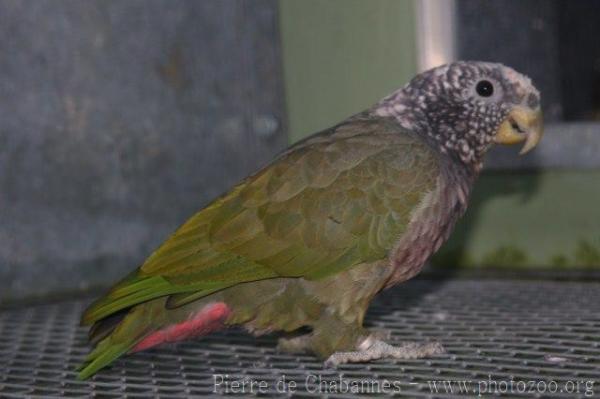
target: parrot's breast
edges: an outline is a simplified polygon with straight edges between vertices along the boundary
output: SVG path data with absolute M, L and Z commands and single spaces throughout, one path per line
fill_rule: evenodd
M 443 164 L 435 188 L 424 197 L 419 207 L 412 213 L 409 225 L 405 233 L 401 237 L 390 254 L 390 262 L 394 270 L 393 274 L 386 287 L 408 280 L 417 274 L 431 255 L 437 251 L 448 238 L 458 220 L 466 210 L 469 196 L 474 182 L 477 176 L 477 172 L 463 168 L 447 159 Z

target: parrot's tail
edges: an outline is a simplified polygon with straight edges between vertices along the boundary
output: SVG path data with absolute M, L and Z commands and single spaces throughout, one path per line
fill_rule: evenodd
M 89 333 L 90 342 L 96 345 L 93 351 L 88 354 L 79 370 L 78 378 L 83 380 L 88 378 L 104 367 L 131 350 L 137 342 L 143 339 L 151 330 L 150 322 L 151 318 L 147 314 L 147 308 L 150 303 L 137 306 L 131 309 L 126 309 L 99 321 L 94 324 Z
M 90 330 L 90 342 L 97 345 L 85 359 L 79 370 L 78 378 L 83 380 L 88 378 L 124 354 L 138 352 L 164 343 L 179 341 L 207 334 L 220 329 L 224 327 L 224 322 L 231 312 L 230 308 L 223 302 L 214 302 L 206 304 L 197 312 L 190 314 L 181 309 L 165 311 L 164 299 L 158 299 L 141 304 L 130 309 L 123 310 L 97 322 Z

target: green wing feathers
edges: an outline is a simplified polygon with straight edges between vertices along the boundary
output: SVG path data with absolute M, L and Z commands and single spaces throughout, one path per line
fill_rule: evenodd
M 123 309 L 163 296 L 172 296 L 171 304 L 180 305 L 243 282 L 283 277 L 321 278 L 358 264 L 384 258 L 409 223 L 411 213 L 426 193 L 434 188 L 438 171 L 436 159 L 428 147 L 390 121 L 359 120 L 355 119 L 304 141 L 283 154 L 270 165 L 242 182 L 227 194 L 216 200 L 185 223 L 134 272 L 119 283 L 103 298 L 93 304 L 83 316 L 83 324 L 91 324 Z

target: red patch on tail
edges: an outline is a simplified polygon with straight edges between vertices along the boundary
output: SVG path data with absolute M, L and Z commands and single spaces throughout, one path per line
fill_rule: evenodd
M 187 320 L 180 323 L 169 326 L 163 329 L 150 334 L 135 345 L 131 352 L 137 352 L 159 345 L 163 343 L 180 341 L 210 333 L 223 328 L 223 321 L 231 314 L 231 310 L 224 302 L 220 302 L 207 305 Z

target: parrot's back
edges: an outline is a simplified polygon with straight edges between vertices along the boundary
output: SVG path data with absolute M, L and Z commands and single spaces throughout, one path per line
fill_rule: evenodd
M 423 201 L 435 191 L 440 179 L 441 157 L 421 139 L 402 128 L 391 118 L 374 118 L 368 114 L 361 114 L 295 145 L 262 170 L 246 179 L 191 218 L 182 226 L 137 269 L 87 309 L 82 319 L 82 324 L 93 324 L 89 337 L 97 346 L 87 359 L 87 365 L 81 375 L 85 378 L 124 353 L 149 347 L 148 343 L 161 341 L 151 337 L 171 327 L 171 333 L 185 338 L 195 335 L 194 331 L 209 332 L 222 325 L 246 321 L 240 314 L 252 315 L 252 308 L 261 305 L 251 300 L 247 310 L 237 296 L 253 294 L 281 301 L 263 290 L 303 290 L 293 280 L 322 281 L 344 275 L 358 266 L 380 262 L 401 242 L 416 212 L 423 208 Z M 301 303 L 303 323 L 309 323 L 310 315 L 317 307 Z M 270 314 L 264 317 L 273 319 L 287 310 L 273 306 Z M 285 301 L 302 301 L 300 293 Z M 386 282 L 382 281 L 372 290 L 379 291 Z M 222 302 L 224 294 L 235 306 Z M 381 273 L 381 279 L 391 278 L 387 271 Z M 225 304 L 209 309 L 204 307 L 216 304 Z M 263 292 L 254 291 L 253 283 Z

